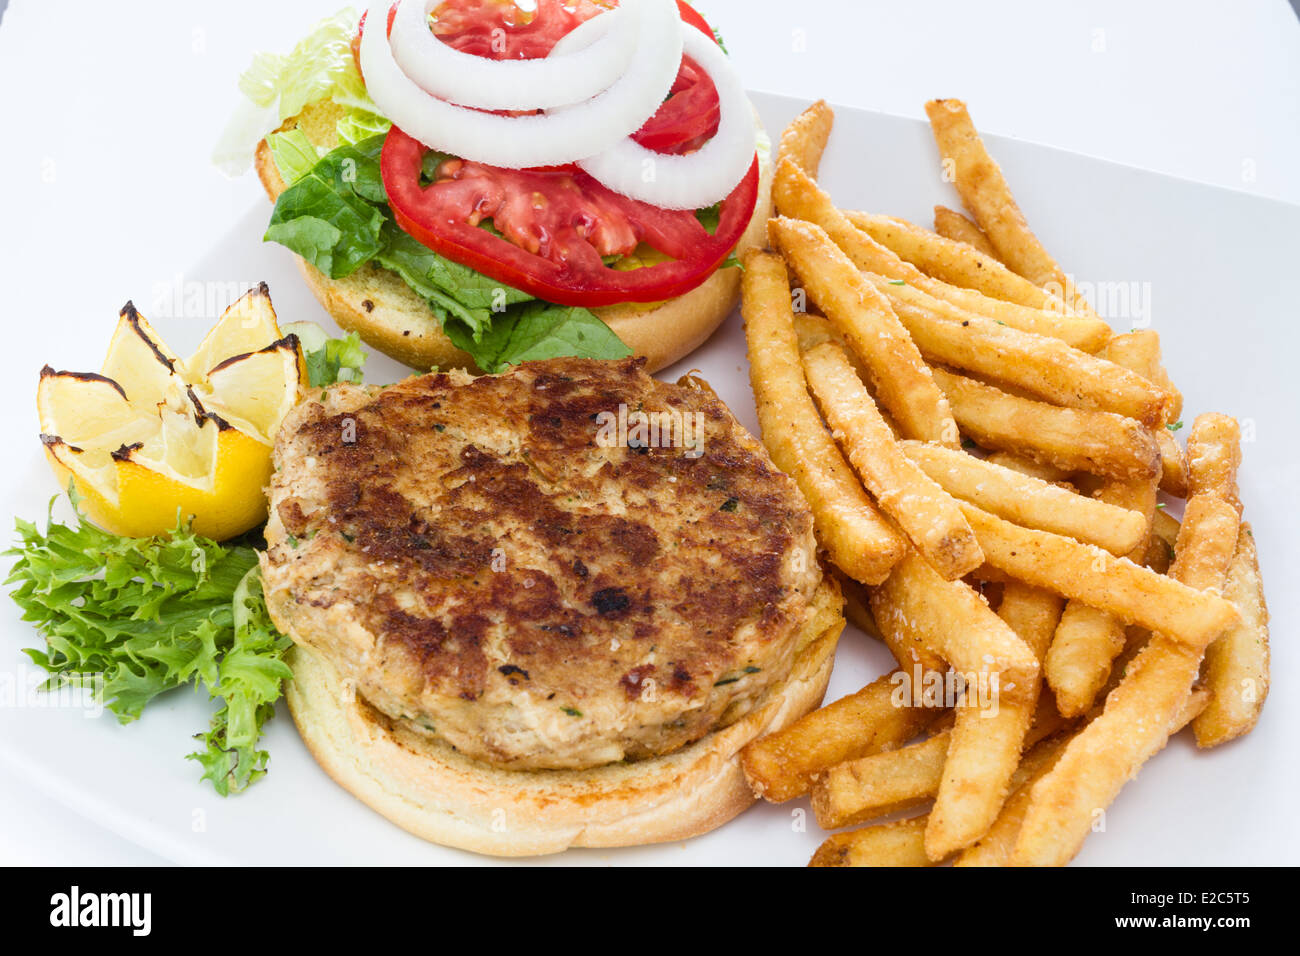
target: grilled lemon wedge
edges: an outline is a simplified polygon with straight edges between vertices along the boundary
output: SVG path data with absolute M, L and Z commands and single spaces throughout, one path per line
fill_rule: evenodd
M 188 360 L 178 358 L 130 303 L 123 309 L 101 373 L 76 373 L 42 369 L 37 402 L 45 453 L 62 487 L 75 486 L 85 517 L 112 533 L 136 537 L 167 534 L 180 518 L 190 520 L 196 533 L 218 540 L 234 537 L 266 521 L 267 511 L 264 489 L 271 475 L 271 444 L 281 419 L 299 399 L 307 383 L 306 364 L 296 335 L 282 336 L 265 284 L 233 303 Z

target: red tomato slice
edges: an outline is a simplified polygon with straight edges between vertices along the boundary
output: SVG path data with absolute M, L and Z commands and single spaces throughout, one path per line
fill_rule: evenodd
M 742 236 L 757 201 L 758 158 L 739 185 L 721 204 L 717 230 L 710 236 L 691 211 L 667 210 L 627 198 L 602 186 L 579 169 L 508 170 L 455 160 L 444 164 L 437 181 L 426 187 L 421 184 L 422 161 L 428 149 L 394 126 L 385 142 L 381 162 L 383 179 L 398 226 L 432 250 L 505 284 L 558 304 L 594 307 L 630 301 L 649 302 L 676 297 L 698 286 L 716 270 Z M 630 253 L 643 241 L 672 259 L 628 270 L 608 268 L 600 257 Z M 478 225 L 490 217 L 501 237 Z
M 436 181 L 426 186 L 420 179 L 426 147 L 394 126 L 386 139 L 381 163 L 384 183 L 398 225 L 415 239 L 448 258 L 544 300 L 567 305 L 594 307 L 630 301 L 649 302 L 671 298 L 697 287 L 715 271 L 743 235 L 757 200 L 758 161 L 721 205 L 718 228 L 710 236 L 692 211 L 666 210 L 614 193 L 574 166 L 513 171 L 455 159 L 443 163 Z M 499 59 L 544 57 L 563 35 L 608 7 L 589 0 L 539 0 L 535 13 L 525 16 L 511 0 L 449 0 L 435 10 L 434 33 L 461 51 Z M 685 56 L 668 98 L 633 138 L 648 149 L 674 154 L 697 148 L 717 132 L 719 105 L 715 84 L 693 59 Z M 669 258 L 664 262 L 622 270 L 606 267 L 602 257 L 631 255 L 643 242 Z M 692 7 L 678 0 L 681 17 L 713 39 L 713 29 Z M 493 232 L 480 226 L 490 219 Z
M 494 59 L 521 59 L 545 57 L 562 36 L 617 3 L 598 3 L 593 0 L 540 0 L 534 13 L 526 14 L 511 0 L 448 0 L 436 8 L 433 32 L 444 42 L 461 51 Z M 719 101 L 713 81 L 689 57 L 685 57 L 669 96 L 657 111 L 633 137 L 642 147 L 666 153 L 684 153 L 697 148 L 716 133 L 720 117 Z M 707 21 L 684 0 L 677 0 L 680 18 L 715 40 L 715 34 Z M 351 47 L 360 71 L 359 46 L 366 16 L 363 12 Z M 396 4 L 389 11 L 388 26 L 391 31 Z

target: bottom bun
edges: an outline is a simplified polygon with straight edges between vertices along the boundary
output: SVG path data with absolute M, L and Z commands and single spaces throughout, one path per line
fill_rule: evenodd
M 295 255 L 306 283 L 341 329 L 357 332 L 365 342 L 404 364 L 424 372 L 432 368 L 477 368 L 468 354 L 453 346 L 428 306 L 397 274 L 369 262 L 347 277 L 332 279 Z M 740 268 L 719 269 L 695 290 L 659 303 L 628 303 L 592 309 L 636 355 L 647 357 L 647 372 L 654 372 L 673 363 L 702 345 L 734 309 L 739 299 Z M 771 197 L 772 165 L 767 151 L 760 151 L 760 179 L 756 207 L 746 230 L 736 247 L 735 255 L 766 245 L 766 223 L 772 211 Z M 300 128 L 314 144 L 328 149 L 335 145 L 333 122 L 336 117 L 332 103 L 311 104 L 280 128 Z M 264 139 L 257 148 L 255 163 L 257 174 L 273 203 L 286 187 Z
M 529 856 L 553 853 L 572 847 L 619 847 L 680 840 L 713 830 L 749 807 L 755 800 L 739 765 L 739 751 L 750 741 L 785 727 L 821 703 L 830 675 L 836 645 L 844 625 L 839 589 L 828 576 L 816 592 L 800 651 L 787 681 L 739 720 L 678 751 L 660 757 L 581 770 L 507 771 L 467 758 L 450 747 L 393 722 L 354 695 L 329 662 L 298 645 L 289 656 L 294 678 L 285 692 L 291 712 L 308 749 L 331 777 L 364 803 L 413 834 L 435 843 L 496 856 Z

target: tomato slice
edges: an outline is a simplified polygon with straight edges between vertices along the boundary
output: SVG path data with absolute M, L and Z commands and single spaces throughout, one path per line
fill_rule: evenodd
M 434 10 L 433 33 L 459 51 L 494 59 L 520 59 L 545 57 L 563 35 L 617 3 L 598 3 L 593 0 L 539 0 L 535 12 L 526 15 L 513 0 L 447 0 Z M 685 153 L 697 148 L 716 134 L 721 114 L 716 89 L 710 77 L 690 58 L 685 56 L 667 100 L 632 138 L 645 148 L 666 153 Z M 685 0 L 677 0 L 680 18 L 716 41 L 712 27 Z M 355 63 L 361 71 L 359 49 L 367 14 L 363 12 L 351 45 Z M 388 28 L 391 32 L 397 3 L 389 9 Z
M 433 183 L 426 185 L 421 177 L 426 147 L 394 126 L 386 139 L 381 163 L 384 182 L 397 223 L 414 238 L 438 253 L 504 283 L 557 304 L 594 307 L 630 301 L 653 302 L 681 295 L 705 281 L 733 249 L 746 228 L 757 200 L 758 161 L 721 205 L 717 229 L 710 235 L 692 211 L 666 210 L 614 193 L 574 166 L 513 171 L 455 159 L 443 162 Z M 499 60 L 546 56 L 560 37 L 613 4 L 584 0 L 540 0 L 531 16 L 523 14 L 511 0 L 449 0 L 435 9 L 433 32 L 458 50 Z M 690 57 L 684 57 L 668 99 L 632 138 L 649 150 L 680 154 L 699 147 L 716 133 L 721 113 L 716 88 L 708 74 Z M 630 255 L 645 243 L 667 260 L 633 269 L 609 268 L 602 257 Z M 681 19 L 714 38 L 712 27 L 688 3 L 677 0 Z
M 385 141 L 381 161 L 383 181 L 398 225 L 419 242 L 450 259 L 539 298 L 559 304 L 592 307 L 631 301 L 653 302 L 684 294 L 707 280 L 737 244 L 749 221 L 757 200 L 758 160 L 720 206 L 718 226 L 710 236 L 692 211 L 666 210 L 614 193 L 578 169 L 508 170 L 455 160 L 443 164 L 438 179 L 426 187 L 420 180 L 426 147 L 394 126 Z M 607 267 L 601 256 L 626 254 L 644 242 L 672 259 L 626 271 Z M 481 227 L 490 218 L 497 232 Z

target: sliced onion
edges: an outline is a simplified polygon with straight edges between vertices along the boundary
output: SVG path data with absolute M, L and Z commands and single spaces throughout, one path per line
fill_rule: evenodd
M 647 149 L 628 137 L 609 149 L 581 161 L 577 164 L 603 185 L 619 193 L 665 209 L 696 209 L 708 207 L 728 196 L 752 165 L 756 147 L 756 133 L 752 111 L 737 72 L 717 44 L 698 30 L 683 23 L 683 50 L 707 72 L 717 88 L 720 105 L 720 120 L 717 133 L 697 151 L 683 155 L 668 155 Z M 563 107 L 550 115 L 564 115 L 576 107 Z
M 495 60 L 459 51 L 442 41 L 429 28 L 428 15 L 443 0 L 401 0 L 389 37 L 393 56 L 404 73 L 428 94 L 461 106 L 490 110 L 537 110 L 587 101 L 611 87 L 626 71 L 637 43 L 635 9 L 643 0 L 626 0 L 624 5 L 590 19 L 568 34 L 578 39 L 565 56 L 523 60 Z
M 590 100 L 551 113 L 514 117 L 486 113 L 447 102 L 425 92 L 397 64 L 385 29 L 364 29 L 360 49 L 361 66 L 369 94 L 388 120 L 430 148 L 451 153 L 461 158 L 506 168 L 561 165 L 601 153 L 636 131 L 651 116 L 670 91 L 681 62 L 683 34 L 675 0 L 638 0 L 629 6 L 637 43 L 623 75 L 606 90 Z M 385 24 L 388 3 L 378 3 L 367 13 L 367 24 Z

